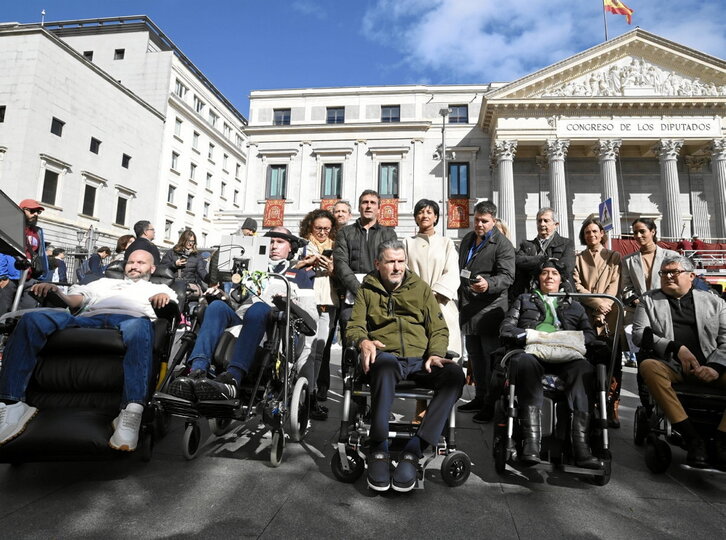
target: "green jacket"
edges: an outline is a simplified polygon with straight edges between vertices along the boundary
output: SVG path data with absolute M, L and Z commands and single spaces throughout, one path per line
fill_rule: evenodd
M 399 357 L 416 357 L 427 358 L 432 355 L 444 357 L 448 346 L 448 329 L 434 294 L 428 285 L 412 272 L 406 271 L 401 286 L 389 294 L 380 281 L 378 272 L 374 271 L 367 275 L 358 291 L 351 318 L 346 328 L 346 338 L 349 344 L 358 345 L 363 339 L 378 340 L 386 346 L 383 350 Z

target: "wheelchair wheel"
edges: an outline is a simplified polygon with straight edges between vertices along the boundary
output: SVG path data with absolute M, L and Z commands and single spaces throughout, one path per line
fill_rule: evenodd
M 331 460 L 331 469 L 334 476 L 337 480 L 346 483 L 354 483 L 363 473 L 365 466 L 363 458 L 355 451 L 351 449 L 346 449 L 346 457 L 348 466 L 350 470 L 346 471 L 343 468 L 339 453 L 336 449 Z
M 502 474 L 506 471 L 507 453 L 505 441 L 505 438 L 501 436 L 495 435 L 493 446 L 493 454 L 495 470 L 498 474 Z
M 139 445 L 138 449 L 140 453 L 140 458 L 142 462 L 149 462 L 151 459 L 153 451 L 154 437 L 151 431 L 144 430 L 140 435 Z
M 199 426 L 196 422 L 191 422 L 186 424 L 186 425 L 182 440 L 182 449 L 185 459 L 190 460 L 195 459 L 199 449 L 201 441 L 201 430 Z
M 635 445 L 640 446 L 644 444 L 649 431 L 649 423 L 646 409 L 642 405 L 637 407 L 634 416 L 633 438 Z
M 283 431 L 277 428 L 272 434 L 271 448 L 270 459 L 270 463 L 273 467 L 277 467 L 281 465 L 283 458 L 285 446 L 285 439 Z
M 308 380 L 304 377 L 299 377 L 296 382 L 292 393 L 292 397 L 290 407 L 290 437 L 293 442 L 300 442 L 304 438 L 307 432 L 310 407 Z
M 210 430 L 215 436 L 220 437 L 228 433 L 231 429 L 232 419 L 230 418 L 210 418 L 209 421 Z
M 656 474 L 661 474 L 667 470 L 672 460 L 672 454 L 669 444 L 663 440 L 658 438 L 654 435 L 649 435 L 646 443 L 645 456 L 645 461 L 647 466 L 650 471 Z
M 172 416 L 168 413 L 161 410 L 158 407 L 155 412 L 154 423 L 154 439 L 160 440 L 165 437 L 169 430 Z
M 446 484 L 452 487 L 457 487 L 463 484 L 469 477 L 471 469 L 471 462 L 467 454 L 460 451 L 456 451 L 447 455 L 444 459 L 441 466 L 441 471 L 442 477 Z

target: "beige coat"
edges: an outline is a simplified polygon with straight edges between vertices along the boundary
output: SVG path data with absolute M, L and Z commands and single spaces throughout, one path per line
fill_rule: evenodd
M 576 261 L 573 275 L 576 291 L 580 293 L 602 293 L 617 296 L 619 291 L 620 269 L 621 257 L 619 253 L 603 248 L 594 254 L 587 248 L 576 256 Z M 613 308 L 611 300 L 599 298 L 584 298 L 579 300 L 586 308 L 590 320 L 598 334 L 603 334 L 605 329 L 602 323 L 606 323 L 610 333 L 614 331 L 617 319 L 617 311 Z M 606 306 L 612 308 L 605 316 L 598 311 L 599 306 Z
M 408 268 L 430 286 L 434 292 L 447 300 L 439 303 L 449 331 L 449 344 L 448 349 L 462 354 L 461 333 L 459 322 L 459 314 L 456 302 L 459 282 L 458 254 L 452 240 L 436 234 L 429 236 L 420 234 L 403 240 L 408 260 Z

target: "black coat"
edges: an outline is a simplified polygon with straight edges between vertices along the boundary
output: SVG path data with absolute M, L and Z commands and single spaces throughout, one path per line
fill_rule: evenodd
M 541 251 L 538 239 L 522 241 L 516 254 L 516 276 L 514 285 L 510 290 L 510 301 L 514 300 L 519 295 L 529 291 L 531 282 L 537 278 L 541 264 L 551 258 L 559 259 L 559 264 L 563 266 L 566 275 L 561 278 L 567 282 L 574 291 L 572 278 L 575 265 L 575 254 L 574 245 L 570 239 L 561 236 L 555 232 L 545 250 Z
M 174 251 L 173 249 L 169 249 L 165 254 L 161 262 L 161 266 L 165 266 L 172 270 L 178 277 L 189 283 L 195 283 L 201 287 L 205 287 L 208 279 L 208 273 L 206 267 L 206 263 L 199 253 L 194 253 L 187 256 L 187 264 L 181 267 L 176 265 L 176 261 L 183 256 L 183 253 Z
M 515 269 L 515 253 L 511 242 L 495 228 L 487 244 L 482 248 L 467 262 L 470 250 L 476 239 L 475 231 L 468 233 L 462 240 L 459 251 L 459 268 L 469 270 L 471 280 L 481 275 L 488 283 L 488 290 L 483 293 L 472 292 L 468 278 L 461 278 L 459 290 L 460 312 L 460 321 L 462 332 L 466 335 L 490 334 L 495 333 L 508 308 L 508 288 L 513 284 Z

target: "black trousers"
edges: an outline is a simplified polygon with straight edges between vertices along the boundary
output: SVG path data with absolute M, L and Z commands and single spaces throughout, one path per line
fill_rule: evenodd
M 519 407 L 535 406 L 542 408 L 544 395 L 541 379 L 544 374 L 556 375 L 563 380 L 570 410 L 575 411 L 589 412 L 594 390 L 594 367 L 585 359 L 576 360 L 563 363 L 549 363 L 539 360 L 536 356 L 525 353 L 516 354 L 511 360 Z
M 398 358 L 389 353 L 379 352 L 374 363 L 370 367 L 369 377 L 372 396 L 372 408 L 370 438 L 374 443 L 388 439 L 389 420 L 396 384 L 403 379 L 414 380 L 418 386 L 434 389 L 434 395 L 416 434 L 424 441 L 433 446 L 437 444 L 449 417 L 451 409 L 461 395 L 465 379 L 462 368 L 456 363 L 448 363 L 441 367 L 433 367 L 430 373 L 424 369 L 425 361 L 421 358 Z

